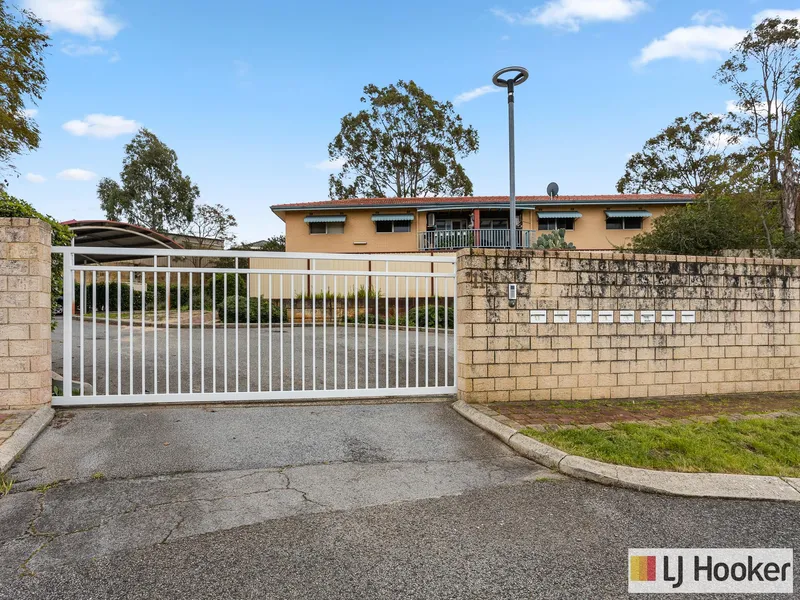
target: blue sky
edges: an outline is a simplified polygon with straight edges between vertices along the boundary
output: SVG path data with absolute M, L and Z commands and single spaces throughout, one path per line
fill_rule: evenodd
M 59 219 L 103 217 L 95 191 L 99 177 L 118 177 L 124 147 L 140 124 L 149 128 L 178 153 L 180 167 L 201 187 L 201 202 L 226 204 L 238 219 L 240 240 L 253 241 L 283 231 L 282 222 L 269 211 L 270 204 L 327 199 L 327 147 L 345 113 L 358 110 L 362 86 L 412 79 L 439 100 L 455 100 L 458 113 L 480 133 L 480 151 L 464 161 L 476 195 L 507 194 L 507 115 L 504 93 L 484 93 L 494 70 L 514 63 L 528 67 L 532 76 L 517 92 L 517 193 L 543 194 L 549 181 L 558 181 L 562 194 L 612 193 L 629 154 L 676 117 L 695 111 L 722 113 L 733 95 L 711 77 L 730 47 L 759 16 L 778 13 L 800 15 L 800 6 L 764 0 L 487 0 L 376 2 L 282 2 L 247 0 L 226 4 L 204 0 L 17 0 L 47 20 L 54 41 L 46 63 L 50 80 L 45 97 L 34 109 L 43 135 L 39 150 L 16 161 L 20 177 L 11 179 L 9 191 Z

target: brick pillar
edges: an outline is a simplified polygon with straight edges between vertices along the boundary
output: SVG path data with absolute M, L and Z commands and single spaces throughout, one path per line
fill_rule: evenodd
M 19 218 L 0 218 L 0 409 L 19 408 L 36 408 L 50 403 L 52 390 L 51 371 L 51 298 L 50 293 L 51 277 L 51 226 L 37 219 Z

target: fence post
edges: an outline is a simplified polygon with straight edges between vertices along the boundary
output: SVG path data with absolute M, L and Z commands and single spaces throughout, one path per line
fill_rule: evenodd
M 50 225 L 37 219 L 15 218 L 0 218 L 0 409 L 29 409 L 49 404 L 52 392 L 51 359 L 51 245 L 52 231 Z

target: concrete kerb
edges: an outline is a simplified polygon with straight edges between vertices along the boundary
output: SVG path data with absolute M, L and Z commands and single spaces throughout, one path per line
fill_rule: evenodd
M 48 405 L 40 408 L 22 424 L 22 425 L 13 435 L 0 445 L 0 473 L 4 473 L 10 468 L 13 463 L 31 444 L 52 420 L 54 416 L 54 409 Z
M 682 473 L 657 471 L 605 463 L 578 456 L 571 455 L 526 436 L 480 412 L 466 403 L 459 400 L 452 405 L 455 410 L 469 421 L 497 437 L 524 457 L 564 474 L 606 485 L 615 486 L 646 492 L 680 496 L 800 502 L 800 479 L 765 476 L 701 473 Z

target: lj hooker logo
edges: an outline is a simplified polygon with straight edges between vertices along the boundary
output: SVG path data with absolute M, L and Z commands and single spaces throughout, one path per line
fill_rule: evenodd
M 793 549 L 630 549 L 628 558 L 629 580 L 628 593 L 727 593 L 736 594 L 759 593 L 793 593 Z

